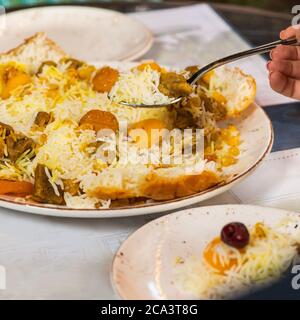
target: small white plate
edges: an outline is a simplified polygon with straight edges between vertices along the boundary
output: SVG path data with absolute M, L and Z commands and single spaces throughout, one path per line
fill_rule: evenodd
M 192 256 L 200 256 L 209 241 L 219 235 L 220 231 L 225 224 L 235 221 L 241 222 L 248 226 L 252 226 L 257 222 L 263 222 L 272 227 L 283 219 L 290 217 L 296 220 L 287 231 L 292 233 L 299 231 L 294 225 L 300 221 L 300 214 L 272 208 L 244 205 L 224 205 L 220 206 L 203 207 L 185 210 L 161 217 L 143 226 L 129 237 L 122 245 L 118 251 L 113 262 L 111 277 L 114 288 L 118 295 L 124 299 L 195 299 L 196 297 L 182 290 L 175 285 L 174 278 L 178 268 L 175 263 L 177 256 L 185 260 Z
M 21 10 L 7 14 L 5 23 L 6 27 L 0 34 L 0 52 L 4 52 L 13 48 L 22 43 L 24 39 L 29 37 L 38 32 L 45 32 L 47 36 L 56 42 L 69 54 L 74 57 L 88 61 L 119 60 L 133 60 L 141 56 L 149 50 L 153 42 L 153 37 L 151 32 L 141 22 L 123 14 L 110 10 L 97 8 L 74 6 L 52 6 Z

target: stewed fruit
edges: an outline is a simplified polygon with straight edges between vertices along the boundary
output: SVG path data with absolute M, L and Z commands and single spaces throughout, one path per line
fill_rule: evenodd
M 248 245 L 250 237 L 249 234 L 247 227 L 242 223 L 237 222 L 233 222 L 228 224 L 224 226 L 221 232 L 221 240 L 228 245 L 235 248 L 240 249 L 241 249 Z

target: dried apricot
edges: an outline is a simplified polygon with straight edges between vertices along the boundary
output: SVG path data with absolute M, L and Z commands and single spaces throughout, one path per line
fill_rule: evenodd
M 156 119 L 147 119 L 136 123 L 132 125 L 129 131 L 129 135 L 140 147 L 145 148 L 149 148 L 155 144 L 157 144 L 161 141 L 162 135 L 162 130 L 167 128 L 165 123 L 163 121 Z
M 17 87 L 25 85 L 31 82 L 31 79 L 29 75 L 22 71 L 15 69 L 11 69 L 6 73 L 5 77 L 2 91 L 1 96 L 4 100 L 10 97 L 13 90 L 15 90 Z
M 92 81 L 94 90 L 101 93 L 109 92 L 117 81 L 119 77 L 119 73 L 118 70 L 108 67 L 103 67 L 97 71 Z
M 152 61 L 146 61 L 137 66 L 137 68 L 139 71 L 143 71 L 148 67 L 150 67 L 152 70 L 160 72 L 162 71 L 162 69 L 156 62 Z
M 97 132 L 103 129 L 110 129 L 116 132 L 119 128 L 119 124 L 117 118 L 111 113 L 106 111 L 98 110 L 92 110 L 88 112 L 81 118 L 79 124 L 82 128 L 86 128 L 88 124 L 90 126 Z
M 218 252 L 218 247 L 222 244 L 221 240 L 218 236 L 210 242 L 205 249 L 203 255 L 205 262 L 211 267 L 221 274 L 225 274 L 224 273 L 237 265 L 237 260 L 235 259 L 230 258 L 225 261 L 222 261 L 225 259 L 222 259 Z

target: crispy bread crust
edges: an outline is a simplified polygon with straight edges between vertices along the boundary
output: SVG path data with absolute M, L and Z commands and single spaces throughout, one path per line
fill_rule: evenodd
M 245 110 L 255 101 L 256 91 L 256 82 L 254 78 L 250 75 L 245 74 L 245 73 L 238 68 L 235 68 L 236 72 L 237 70 L 241 76 L 245 78 L 251 88 L 251 92 L 250 94 L 240 106 L 234 106 L 236 107 L 232 110 L 229 110 L 228 108 L 227 118 L 234 117 L 238 117 L 241 113 L 241 112 Z
M 156 200 L 170 200 L 186 196 L 188 196 L 207 189 L 221 182 L 221 178 L 214 173 L 210 171 L 204 171 L 200 174 L 196 175 L 189 175 L 174 177 L 165 177 L 158 175 L 155 173 L 151 174 L 147 177 L 147 181 L 141 188 L 143 196 Z
M 204 171 L 200 174 L 194 175 L 184 175 L 172 177 L 161 176 L 156 173 L 152 173 L 146 176 L 145 181 L 141 183 L 136 193 L 123 188 L 110 188 L 102 186 L 96 188 L 88 192 L 88 196 L 95 197 L 106 200 L 126 199 L 130 198 L 141 197 L 149 198 L 155 200 L 170 200 L 194 194 L 202 191 L 214 186 L 223 180 L 216 174 L 210 171 Z
M 67 56 L 67 54 L 53 41 L 45 36 L 45 33 L 41 32 L 39 32 L 34 35 L 24 40 L 24 42 L 18 46 L 4 53 L 2 53 L 0 54 L 0 58 L 6 56 L 16 56 L 20 54 L 24 48 L 34 42 L 39 38 L 45 37 L 44 42 L 45 40 L 45 45 L 51 48 L 51 50 L 58 52 L 56 53 L 63 56 Z
M 100 186 L 92 190 L 87 192 L 87 194 L 91 197 L 96 197 L 100 199 L 107 200 L 111 199 L 112 200 L 123 199 L 134 198 L 140 195 L 138 195 L 125 189 L 121 188 L 117 188 Z

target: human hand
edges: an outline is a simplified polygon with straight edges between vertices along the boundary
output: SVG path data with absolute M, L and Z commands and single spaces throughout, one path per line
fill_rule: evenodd
M 269 77 L 270 85 L 274 91 L 286 96 L 300 100 L 300 47 L 296 46 L 290 46 L 280 45 L 273 49 L 270 53 L 271 61 L 268 61 L 267 66 L 269 73 Z M 300 44 L 300 25 L 295 25 L 297 26 L 292 26 L 280 32 L 280 38 L 284 40 L 289 38 L 296 37 Z

